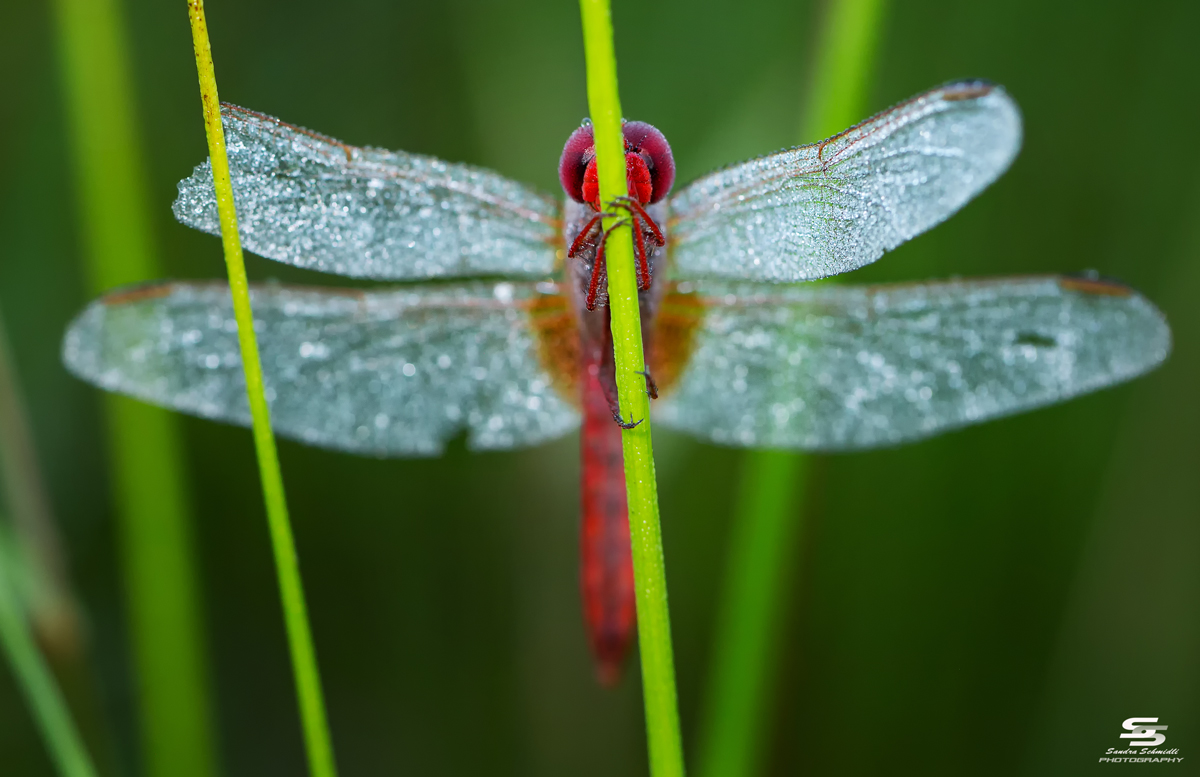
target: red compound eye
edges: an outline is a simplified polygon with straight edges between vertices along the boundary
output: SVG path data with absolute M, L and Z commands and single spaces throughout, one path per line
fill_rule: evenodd
M 577 202 L 584 202 L 583 189 L 585 172 L 594 156 L 594 139 L 592 126 L 589 122 L 575 130 L 567 140 L 560 158 L 559 169 L 560 182 L 567 195 Z
M 639 153 L 645 162 L 650 174 L 652 191 L 649 203 L 659 202 L 670 192 L 675 176 L 675 168 L 670 146 L 662 133 L 647 122 L 625 122 L 622 127 L 627 150 Z

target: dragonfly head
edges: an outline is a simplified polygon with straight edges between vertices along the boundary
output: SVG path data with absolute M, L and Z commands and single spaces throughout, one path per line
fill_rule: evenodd
M 628 193 L 643 205 L 658 202 L 668 194 L 674 181 L 675 168 L 670 148 L 664 135 L 650 124 L 643 122 L 624 122 L 622 128 L 625 144 Z M 600 210 L 599 189 L 593 131 L 591 123 L 585 123 L 568 138 L 560 160 L 559 170 L 560 180 L 567 195 L 576 201 L 588 203 L 596 210 Z

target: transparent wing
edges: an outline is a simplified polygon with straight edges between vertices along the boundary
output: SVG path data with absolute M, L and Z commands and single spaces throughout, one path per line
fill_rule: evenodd
M 313 445 L 380 456 L 437 455 L 447 440 L 466 428 L 470 448 L 501 449 L 538 443 L 569 431 L 579 422 L 575 410 L 557 394 L 543 365 L 544 349 L 556 347 L 540 336 L 538 316 L 566 315 L 565 301 L 555 293 L 542 294 L 531 284 L 475 282 L 398 291 L 366 292 L 255 287 L 251 294 L 272 422 L 278 433 Z M 194 415 L 246 425 L 250 423 L 235 322 L 226 285 L 173 283 L 114 294 L 90 304 L 70 326 L 64 342 L 64 362 L 73 373 L 103 388 Z
M 1021 119 L 1016 105 L 1000 87 L 977 82 L 951 84 L 915 97 L 821 143 L 784 151 L 714 172 L 689 185 L 671 200 L 671 248 L 676 278 L 719 278 L 784 282 L 818 279 L 854 270 L 880 258 L 882 254 L 948 218 L 1007 169 L 1021 146 Z
M 406 152 L 353 147 L 267 116 L 229 105 L 221 106 L 242 241 L 248 251 L 295 266 L 348 276 L 391 280 L 490 275 L 542 276 L 553 270 L 559 237 L 559 204 L 528 187 L 488 171 Z M 210 164 L 207 160 L 180 184 L 173 212 L 182 224 L 220 235 Z
M 815 450 L 849 450 L 894 445 L 970 424 L 1042 406 L 1130 379 L 1160 365 L 1171 348 L 1170 331 L 1162 314 L 1142 296 L 1120 284 L 1050 277 L 870 287 L 839 286 L 783 287 L 760 284 L 697 283 L 692 293 L 667 296 L 658 322 L 691 350 L 675 388 L 654 406 L 656 422 L 728 445 Z

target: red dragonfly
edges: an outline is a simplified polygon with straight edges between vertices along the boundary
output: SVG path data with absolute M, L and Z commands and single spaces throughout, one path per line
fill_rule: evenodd
M 352 146 L 243 108 L 222 106 L 243 245 L 256 254 L 302 268 L 398 284 L 370 291 L 257 285 L 252 298 L 274 428 L 281 435 L 328 448 L 376 456 L 431 456 L 464 430 L 471 449 L 492 450 L 539 444 L 582 425 L 582 588 L 587 627 L 601 680 L 615 681 L 632 636 L 635 608 L 603 251 L 601 208 L 618 211 L 633 224 L 642 317 L 655 422 L 725 445 L 827 451 L 890 446 L 1068 398 L 1138 376 L 1165 360 L 1171 336 L 1163 316 L 1149 301 L 1123 285 L 1086 277 L 1035 277 L 859 287 L 798 283 L 854 270 L 951 216 L 1007 169 L 1020 147 L 1021 115 L 1003 88 L 963 81 L 928 91 L 817 144 L 786 150 L 710 173 L 672 195 L 674 164 L 666 138 L 647 123 L 624 123 L 629 199 L 599 202 L 591 128 L 586 122 L 567 141 L 560 163 L 563 203 L 492 172 L 419 155 Z M 205 418 L 250 423 L 230 295 L 224 284 L 168 282 L 113 293 L 89 305 L 72 324 L 64 340 L 64 362 L 78 375 L 104 388 Z M 180 184 L 174 214 L 185 225 L 220 234 L 208 162 Z

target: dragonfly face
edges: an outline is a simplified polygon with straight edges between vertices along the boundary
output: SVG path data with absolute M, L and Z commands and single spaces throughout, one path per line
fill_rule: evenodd
M 665 136 L 650 124 L 643 122 L 623 122 L 622 129 L 625 145 L 628 191 L 642 205 L 655 203 L 666 197 L 674 183 L 675 169 L 673 156 Z M 598 178 L 595 154 L 593 128 L 590 122 L 586 122 L 569 136 L 559 163 L 559 176 L 564 190 L 571 199 L 589 204 L 596 211 L 600 211 Z
M 651 253 L 665 245 L 665 234 L 645 207 L 665 199 L 674 181 L 674 160 L 665 136 L 653 126 L 643 122 L 622 122 L 625 149 L 628 196 L 616 199 L 608 207 L 626 212 L 633 234 L 638 287 L 642 291 L 649 289 L 652 281 Z M 559 164 L 559 179 L 570 200 L 588 205 L 581 227 L 569 217 L 566 238 L 569 258 L 579 258 L 586 270 L 578 275 L 585 309 L 591 311 L 606 303 L 607 290 L 604 248 L 607 237 L 601 222 L 600 192 L 592 124 L 587 121 L 567 139 Z
M 655 422 L 728 446 L 846 451 L 894 445 L 1063 400 L 1136 377 L 1162 363 L 1171 348 L 1164 316 L 1144 297 L 1118 283 L 1051 276 L 865 287 L 798 283 L 855 270 L 951 216 L 1007 169 L 1021 145 L 1021 121 L 1015 105 L 1000 87 L 969 81 L 930 90 L 824 141 L 723 168 L 670 194 L 674 170 L 666 140 L 635 123 L 625 124 L 632 199 L 615 207 L 633 222 L 647 360 L 663 397 L 654 404 Z M 602 671 L 611 676 L 628 644 L 633 615 L 618 428 L 611 417 L 602 232 L 593 223 L 601 204 L 587 190 L 590 141 L 577 129 L 564 151 L 565 206 L 499 174 L 418 155 L 355 147 L 244 109 L 221 107 L 243 245 L 262 256 L 304 268 L 400 284 L 391 288 L 355 291 L 259 286 L 251 291 L 273 425 L 279 434 L 315 445 L 369 455 L 428 456 L 465 431 L 472 449 L 506 449 L 536 444 L 583 425 L 583 586 L 589 627 Z M 96 300 L 74 320 L 64 340 L 64 361 L 74 373 L 102 387 L 195 415 L 249 425 L 244 381 L 229 291 L 220 284 L 165 283 Z M 183 224 L 220 234 L 210 167 L 205 162 L 181 186 L 174 213 Z

